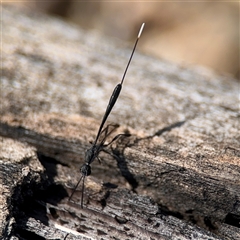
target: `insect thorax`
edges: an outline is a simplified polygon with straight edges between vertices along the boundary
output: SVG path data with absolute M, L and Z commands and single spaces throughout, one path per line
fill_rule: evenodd
M 90 165 L 94 160 L 97 156 L 98 154 L 98 145 L 94 145 L 88 149 L 85 153 L 85 163 Z

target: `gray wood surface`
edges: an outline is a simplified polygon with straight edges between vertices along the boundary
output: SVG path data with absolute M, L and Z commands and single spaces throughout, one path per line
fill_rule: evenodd
M 94 162 L 92 166 L 92 175 L 87 178 L 83 210 L 80 206 L 81 190 L 76 192 L 70 204 L 67 197 L 80 176 L 79 168 L 83 163 L 85 150 L 90 146 L 89 141 L 93 141 L 113 88 L 120 80 L 131 52 L 131 45 L 126 45 L 95 32 L 86 32 L 59 19 L 4 6 L 2 14 L 3 29 L 0 124 L 0 133 L 3 137 L 1 143 L 0 181 L 2 191 L 1 202 L 1 228 L 3 239 L 31 239 L 31 236 L 41 236 L 47 239 L 63 239 L 69 231 L 68 239 L 240 239 L 240 161 L 239 128 L 239 82 L 229 76 L 220 76 L 204 68 L 191 66 L 180 66 L 136 52 L 131 65 L 119 99 L 108 121 L 121 124 L 116 133 L 129 132 L 131 137 L 121 139 L 108 149 L 111 155 L 105 153 L 101 154 L 102 163 Z

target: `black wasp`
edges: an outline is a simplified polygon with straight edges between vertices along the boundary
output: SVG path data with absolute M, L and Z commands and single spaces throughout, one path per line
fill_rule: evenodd
M 119 134 L 112 139 L 108 144 L 104 144 L 106 139 L 114 130 L 118 125 L 111 124 L 107 126 L 107 127 L 103 129 L 103 127 L 115 103 L 118 98 L 121 91 L 123 82 L 134 53 L 139 39 L 143 30 L 145 23 L 143 23 L 140 29 L 134 46 L 129 60 L 121 81 L 115 88 L 111 96 L 107 107 L 101 123 L 95 140 L 92 144 L 90 148 L 86 151 L 85 156 L 85 162 L 81 168 L 80 167 L 81 175 L 81 176 L 78 182 L 74 188 L 71 195 L 70 194 L 69 201 L 70 201 L 73 195 L 81 181 L 82 181 L 81 207 L 83 207 L 83 201 L 84 187 L 85 177 L 90 175 L 91 173 L 91 164 L 96 158 L 100 161 L 99 157 L 99 153 L 106 147 L 110 145 L 118 138 L 122 135 L 126 135 L 124 134 Z M 103 136 L 100 142 L 100 143 L 97 144 L 98 140 L 99 140 L 100 136 Z M 110 128 L 115 127 L 112 129 Z

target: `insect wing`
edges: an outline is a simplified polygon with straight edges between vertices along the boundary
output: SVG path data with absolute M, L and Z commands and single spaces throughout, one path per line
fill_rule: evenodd
M 102 147 L 104 144 L 106 140 L 119 126 L 118 124 L 110 124 L 108 125 L 101 131 L 98 143 L 99 144 L 97 145 Z

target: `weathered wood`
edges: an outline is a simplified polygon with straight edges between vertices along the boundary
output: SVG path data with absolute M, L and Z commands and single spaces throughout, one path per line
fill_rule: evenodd
M 33 147 L 27 145 L 10 139 L 1 137 L 0 142 L 0 193 L 1 191 L 0 200 L 0 204 L 1 208 L 0 215 L 0 228 L 1 236 L 5 239 L 9 239 L 12 231 L 13 226 L 16 220 L 15 215 L 18 210 L 18 206 L 25 200 L 23 198 L 24 194 L 21 194 L 27 184 L 29 186 L 29 190 L 35 186 L 40 182 L 40 173 L 43 172 L 43 168 L 38 160 Z
M 171 216 L 165 215 L 156 203 L 154 203 L 147 197 L 139 196 L 129 191 L 111 186 L 101 186 L 98 181 L 88 179 L 87 186 L 88 203 L 87 208 L 81 209 L 79 204 L 68 202 L 66 196 L 67 187 L 59 183 L 64 183 L 64 176 L 60 176 L 65 172 L 69 175 L 71 171 L 68 167 L 63 166 L 59 168 L 55 162 L 44 162 L 43 157 L 40 157 L 41 161 L 45 168 L 48 178 L 53 178 L 54 174 L 50 171 L 55 167 L 58 180 L 44 185 L 43 170 L 38 160 L 33 148 L 10 139 L 1 138 L 1 143 L 1 189 L 4 193 L 1 203 L 9 212 L 1 212 L 1 231 L 4 239 L 9 239 L 14 236 L 26 239 L 33 238 L 37 236 L 43 237 L 47 239 L 63 239 L 65 236 L 68 239 L 107 239 L 114 237 L 117 239 L 126 239 L 130 237 L 134 239 L 175 239 L 180 236 L 187 240 L 193 237 L 199 239 L 221 239 L 206 231 Z M 80 194 L 77 192 L 74 197 L 77 202 L 80 200 Z M 22 153 L 22 155 L 16 155 L 16 153 Z M 37 192 L 34 188 L 38 188 Z
M 36 203 L 37 214 L 33 214 L 34 210 L 24 216 L 16 214 L 26 220 L 22 223 L 12 216 L 10 201 L 2 207 L 7 209 L 3 218 L 7 219 L 0 228 L 7 237 L 9 221 L 16 221 L 11 230 L 24 238 L 25 234 L 33 233 L 46 238 L 62 238 L 67 235 L 55 226 L 64 226 L 83 235 L 97 239 L 109 239 L 115 237 L 121 239 L 133 238 L 138 239 L 174 239 L 178 237 L 184 239 L 238 239 L 240 235 L 240 175 L 239 114 L 237 105 L 238 83 L 229 77 L 216 75 L 202 68 L 185 68 L 136 53 L 130 68 L 119 99 L 109 120 L 121 124 L 118 132 L 130 132 L 133 136 L 122 139 L 110 149 L 113 156 L 103 155 L 103 164 L 94 163 L 92 176 L 88 177 L 83 211 L 76 205 L 67 203 L 67 192 L 71 193 L 68 185 L 73 186 L 79 176 L 78 168 L 83 164 L 84 152 L 95 135 L 112 90 L 121 77 L 130 52 L 121 45 L 110 41 L 96 34 L 84 32 L 59 20 L 44 16 L 20 12 L 13 8 L 3 7 L 3 44 L 2 55 L 1 102 L 0 135 L 29 143 L 36 148 L 41 165 L 45 166 L 45 171 L 29 169 L 29 178 L 38 186 L 43 184 L 42 196 L 27 184 L 27 199 Z M 12 164 L 21 172 L 22 166 L 28 166 L 29 162 L 24 162 L 24 155 L 18 165 Z M 12 198 L 15 205 L 20 194 L 14 195 L 9 191 L 7 197 Z M 186 222 L 186 220 L 214 232 L 215 235 Z M 10 146 L 18 156 L 19 149 L 14 147 L 18 142 L 11 142 Z M 26 186 L 26 178 L 20 178 L 16 181 L 22 186 Z M 77 239 L 76 232 L 72 232 L 66 239 Z M 53 212 L 49 212 L 46 221 L 46 212 L 50 204 Z M 73 200 L 77 202 L 80 193 L 76 193 Z M 16 206 L 16 211 L 27 208 Z M 10 172 L 3 167 L 1 173 Z M 1 175 L 1 180 L 9 178 L 5 175 Z M 115 190 L 108 187 L 118 185 Z M 33 177 L 37 171 L 39 178 Z M 3 192 L 6 186 L 2 182 Z M 36 155 L 33 160 L 38 162 Z M 12 188 L 18 187 L 15 183 Z

